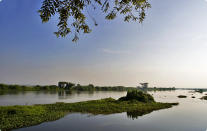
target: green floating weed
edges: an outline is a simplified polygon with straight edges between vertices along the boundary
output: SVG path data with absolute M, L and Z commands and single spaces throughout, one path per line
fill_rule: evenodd
M 183 95 L 180 95 L 176 97 L 180 98 L 187 98 L 187 96 Z
M 51 121 L 59 119 L 69 113 L 77 112 L 84 113 L 88 113 L 96 115 L 99 114 L 109 114 L 127 112 L 129 117 L 134 118 L 136 118 L 141 115 L 149 113 L 153 111 L 162 109 L 169 108 L 175 105 L 178 105 L 178 103 L 163 103 L 155 102 L 152 96 L 148 94 L 142 92 L 136 91 L 129 91 L 126 97 L 123 97 L 118 100 L 112 99 L 114 98 L 108 98 L 99 100 L 95 100 L 73 103 L 60 103 L 50 104 L 34 105 L 30 106 L 26 105 L 20 106 L 0 106 L 0 129 L 2 129 L 2 131 L 20 128 L 39 124 L 43 122 Z

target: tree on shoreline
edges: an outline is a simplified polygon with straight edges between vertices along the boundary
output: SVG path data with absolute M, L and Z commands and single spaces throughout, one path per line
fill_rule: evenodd
M 70 33 L 74 34 L 73 42 L 77 41 L 79 38 L 78 36 L 80 32 L 86 33 L 90 33 L 92 31 L 87 22 L 86 21 L 86 15 L 88 14 L 89 17 L 94 21 L 94 25 L 97 26 L 98 25 L 94 17 L 89 13 L 88 8 L 93 8 L 94 11 L 98 9 L 102 11 L 105 15 L 105 19 L 110 20 L 111 20 L 115 19 L 117 15 L 123 15 L 124 19 L 125 22 L 136 21 L 140 23 L 142 23 L 145 18 L 146 14 L 145 13 L 147 8 L 150 8 L 151 6 L 148 0 L 43 0 L 42 6 L 38 12 L 39 12 L 41 19 L 43 23 L 48 22 L 51 18 L 52 16 L 57 15 L 59 16 L 59 21 L 57 25 L 58 29 L 54 34 L 58 37 L 64 37 Z

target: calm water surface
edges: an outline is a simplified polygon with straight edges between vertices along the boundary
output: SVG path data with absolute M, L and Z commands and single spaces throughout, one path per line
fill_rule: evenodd
M 68 103 L 75 102 L 91 100 L 112 97 L 117 99 L 121 96 L 127 95 L 126 94 L 126 92 L 112 91 L 79 91 L 81 92 L 75 91 L 26 91 L 24 92 L 0 92 L 0 105 L 6 106 L 7 105 L 23 105 L 42 104 L 46 104 L 58 102 L 64 102 Z
M 20 131 L 58 131 L 97 131 L 206 131 L 207 127 L 207 101 L 202 100 L 198 99 L 206 94 L 195 93 L 185 90 L 176 90 L 178 91 L 148 92 L 155 97 L 156 101 L 165 102 L 179 102 L 179 105 L 169 109 L 165 109 L 157 111 L 141 116 L 131 115 L 126 113 L 122 113 L 107 115 L 96 115 L 84 114 L 76 113 L 70 114 L 58 120 L 51 122 L 46 122 L 39 125 L 25 128 L 17 129 Z M 97 99 L 109 97 L 118 98 L 125 95 L 127 92 L 98 91 L 100 92 L 35 92 L 13 93 L 6 93 L 0 95 L 0 105 L 35 104 L 45 103 L 64 102 L 75 102 L 85 100 Z M 189 97 L 181 99 L 176 97 L 181 94 L 186 95 Z M 197 97 L 195 99 L 191 98 L 193 96 Z

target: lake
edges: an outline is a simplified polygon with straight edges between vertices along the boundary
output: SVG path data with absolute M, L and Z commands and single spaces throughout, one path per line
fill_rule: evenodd
M 6 106 L 7 105 L 23 105 L 42 104 L 46 104 L 58 102 L 65 102 L 69 103 L 73 102 L 86 101 L 90 100 L 106 98 L 111 97 L 118 99 L 121 95 L 122 96 L 126 95 L 126 92 L 122 91 L 123 92 L 119 91 L 25 91 L 23 92 L 1 92 L 0 95 L 0 105 Z
M 187 90 L 178 90 L 174 91 L 166 91 L 148 92 L 153 95 L 156 101 L 165 102 L 179 102 L 180 104 L 172 108 L 155 111 L 151 113 L 141 116 L 137 116 L 136 114 L 124 113 L 120 113 L 108 115 L 97 115 L 74 113 L 68 115 L 58 120 L 50 122 L 46 122 L 39 125 L 18 129 L 18 131 L 43 131 L 47 130 L 54 131 L 60 130 L 61 131 L 83 131 L 87 130 L 94 131 L 151 131 L 206 131 L 207 127 L 207 101 L 198 99 L 205 95 L 205 91 L 203 94 L 194 92 Z M 0 92 L 0 105 L 23 105 L 40 104 L 60 102 L 74 102 L 105 98 L 109 97 L 118 98 L 122 96 L 126 95 L 126 92 L 110 91 L 79 92 L 75 91 L 70 92 L 68 91 L 57 92 L 55 91 L 51 92 L 35 91 L 30 91 L 26 92 Z M 189 96 L 186 98 L 177 98 L 178 95 L 184 95 Z M 190 98 L 194 96 L 197 98 Z

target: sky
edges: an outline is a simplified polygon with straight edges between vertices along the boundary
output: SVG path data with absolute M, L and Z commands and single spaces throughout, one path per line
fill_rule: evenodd
M 72 43 L 72 35 L 65 38 L 57 38 L 53 33 L 57 28 L 57 17 L 53 17 L 50 22 L 42 24 L 42 23 L 37 11 L 41 6 L 41 2 L 36 0 L 0 0 L 0 83 L 36 85 L 37 84 L 57 84 L 58 81 L 66 81 L 83 84 L 89 84 L 109 86 L 119 85 L 128 86 L 137 86 L 141 82 L 148 82 L 150 86 L 186 88 L 207 88 L 207 1 L 205 0 L 150 0 L 152 7 L 147 10 L 147 16 L 142 24 L 135 22 L 127 23 L 123 22 L 123 18 L 119 17 L 112 21 L 106 21 L 102 13 L 98 11 L 93 13 L 98 24 L 97 27 L 92 26 L 93 31 L 89 34 L 80 36 L 80 40 L 76 43 Z M 92 24 L 92 20 L 87 20 Z

